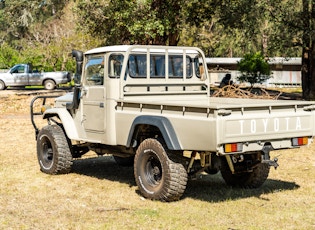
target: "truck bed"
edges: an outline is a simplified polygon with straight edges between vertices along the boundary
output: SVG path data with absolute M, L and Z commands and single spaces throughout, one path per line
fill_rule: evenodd
M 144 115 L 146 114 L 167 117 L 171 122 L 181 142 L 182 149 L 188 149 L 208 151 L 213 151 L 223 153 L 223 144 L 228 143 L 246 143 L 242 151 L 259 151 L 265 143 L 271 144 L 274 149 L 287 148 L 292 148 L 292 137 L 308 137 L 310 144 L 314 133 L 314 117 L 315 102 L 306 101 L 284 100 L 249 99 L 229 98 L 221 98 L 207 97 L 203 95 L 182 95 L 178 96 L 174 95 L 169 95 L 166 97 L 147 96 L 137 97 L 129 97 L 118 101 L 117 112 L 117 118 L 119 121 L 123 119 L 128 120 L 131 114 L 139 116 L 139 112 Z

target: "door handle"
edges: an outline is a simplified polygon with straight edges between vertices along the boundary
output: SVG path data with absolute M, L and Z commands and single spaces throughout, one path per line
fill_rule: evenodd
M 101 107 L 99 108 L 104 108 L 104 103 L 102 101 L 99 106 Z

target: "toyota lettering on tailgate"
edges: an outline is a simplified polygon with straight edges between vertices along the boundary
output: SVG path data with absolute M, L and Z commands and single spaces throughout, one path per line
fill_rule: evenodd
M 267 118 L 259 119 L 243 120 L 239 120 L 240 134 L 250 133 L 253 134 L 259 133 L 276 132 L 291 131 L 295 131 L 302 130 L 302 124 L 301 117 L 287 117 L 285 118 Z

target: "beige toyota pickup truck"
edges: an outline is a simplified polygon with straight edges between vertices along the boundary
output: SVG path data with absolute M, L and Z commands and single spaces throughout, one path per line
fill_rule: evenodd
M 77 74 L 80 80 L 73 93 L 56 98 L 54 107 L 37 112 L 34 106 L 36 100 L 46 100 L 42 96 L 34 98 L 31 104 L 31 119 L 36 132 L 38 162 L 41 170 L 45 173 L 52 174 L 69 173 L 74 159 L 80 157 L 89 151 L 93 151 L 99 155 L 112 154 L 118 164 L 134 167 L 135 181 L 142 195 L 149 199 L 168 201 L 178 200 L 184 193 L 188 179 L 205 172 L 211 174 L 219 172 L 228 185 L 250 188 L 256 188 L 262 185 L 268 177 L 270 166 L 278 167 L 277 159 L 270 159 L 270 151 L 291 148 L 296 148 L 310 144 L 314 135 L 315 102 L 220 98 L 210 97 L 210 81 L 204 55 L 200 49 L 191 47 L 136 46 L 115 46 L 96 48 L 83 53 L 79 51 L 72 52 L 77 62 Z M 34 118 L 38 114 L 48 121 L 47 125 L 39 129 Z

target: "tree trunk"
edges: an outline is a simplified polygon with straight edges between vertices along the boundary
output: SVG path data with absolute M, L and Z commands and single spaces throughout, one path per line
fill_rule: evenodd
M 310 56 L 309 52 L 310 53 L 308 48 L 303 47 L 302 58 L 302 66 L 301 70 L 302 78 L 302 84 L 303 98 L 307 100 L 310 93 L 310 83 L 309 85 L 310 79 L 310 62 L 309 58 Z
M 315 100 L 315 39 L 313 42 L 312 40 L 312 45 L 310 50 L 307 48 L 303 48 L 302 65 L 302 70 L 301 68 L 302 76 L 302 82 L 303 98 L 306 100 Z
M 313 7 L 315 5 L 309 3 L 314 3 L 309 1 L 311 0 L 304 0 L 302 1 L 303 7 L 303 13 L 302 11 L 303 19 L 302 17 L 303 28 L 305 28 L 303 32 L 302 41 L 303 45 L 302 56 L 302 67 L 301 71 L 302 75 L 302 82 L 303 98 L 306 100 L 314 100 L 315 92 L 314 84 L 312 83 L 315 76 L 313 78 L 315 68 L 314 57 L 314 46 L 315 40 L 314 42 L 311 38 L 310 33 L 312 26 L 312 19 L 311 15 L 313 14 Z
M 310 62 L 310 70 L 309 85 L 310 91 L 309 91 L 307 100 L 315 100 L 315 41 L 312 41 L 312 47 L 310 51 L 309 64 Z

